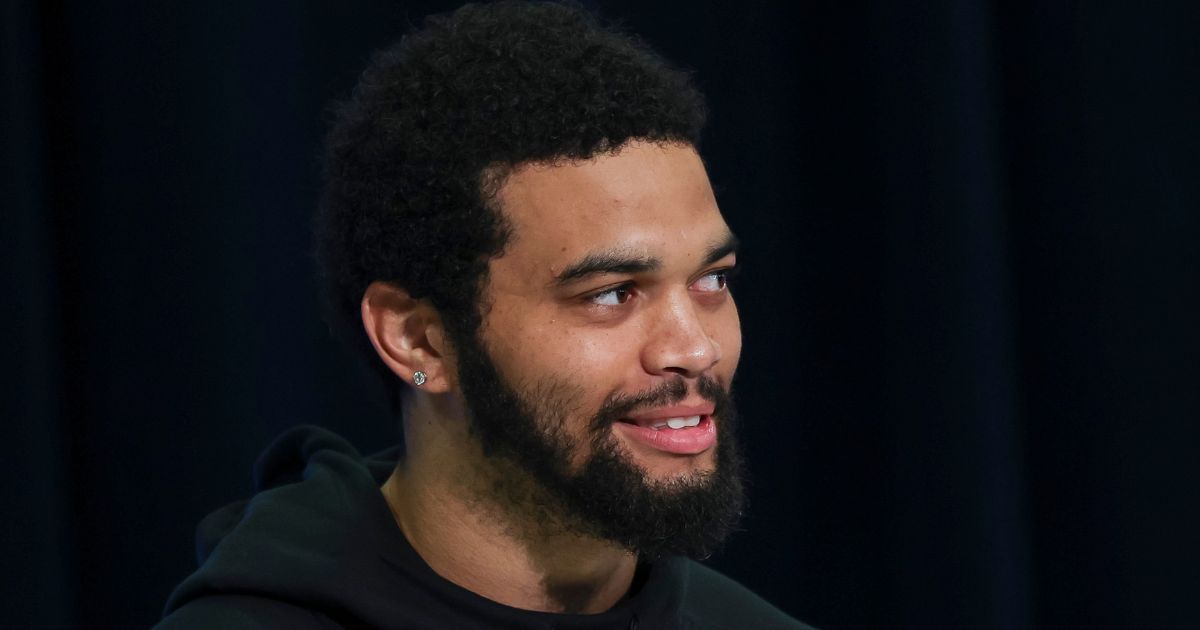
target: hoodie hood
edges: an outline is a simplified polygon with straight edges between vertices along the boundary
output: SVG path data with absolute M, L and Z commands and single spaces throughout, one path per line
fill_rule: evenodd
M 683 559 L 667 559 L 644 568 L 632 594 L 609 611 L 594 615 L 569 615 L 519 610 L 487 600 L 438 576 L 417 555 L 398 528 L 379 488 L 396 465 L 399 447 L 365 459 L 345 440 L 321 428 L 300 426 L 281 435 L 260 457 L 254 468 L 255 496 L 214 511 L 197 528 L 198 570 L 177 587 L 167 602 L 166 615 L 207 596 L 243 595 L 310 610 L 346 625 L 386 628 L 449 627 L 611 628 L 636 626 L 669 627 L 677 625 L 679 606 L 688 581 Z

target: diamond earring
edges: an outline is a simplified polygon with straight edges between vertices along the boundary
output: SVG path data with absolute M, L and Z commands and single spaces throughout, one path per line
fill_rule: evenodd
M 421 386 L 426 382 L 427 376 L 423 371 L 418 370 L 413 373 L 413 381 L 417 386 Z

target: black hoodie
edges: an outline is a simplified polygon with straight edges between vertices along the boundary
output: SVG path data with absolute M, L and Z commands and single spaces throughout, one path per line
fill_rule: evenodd
M 180 584 L 170 596 L 159 629 L 324 628 L 419 628 L 423 629 L 534 628 L 541 629 L 660 628 L 735 629 L 804 627 L 733 581 L 693 561 L 675 557 L 640 567 L 630 595 L 606 612 L 590 615 L 555 614 L 520 610 L 485 599 L 438 576 L 420 558 L 397 527 L 379 488 L 395 466 L 397 449 L 366 459 L 340 437 L 316 427 L 300 427 L 284 433 L 263 454 L 255 466 L 255 496 L 212 513 L 199 524 L 197 547 L 200 568 Z

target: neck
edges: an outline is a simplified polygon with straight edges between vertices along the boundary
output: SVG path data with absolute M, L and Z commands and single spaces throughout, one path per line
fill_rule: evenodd
M 407 455 L 381 489 L 402 532 L 423 560 L 442 577 L 485 598 L 516 608 L 548 612 L 597 613 L 610 609 L 628 593 L 636 567 L 636 556 L 609 542 L 577 534 L 537 506 L 545 504 L 523 471 L 484 458 L 477 441 L 468 433 L 464 414 L 455 408 L 435 409 L 435 401 L 424 399 L 405 406 L 405 434 Z M 524 479 L 519 484 L 530 486 L 529 492 L 496 492 L 497 482 L 511 484 L 515 477 Z

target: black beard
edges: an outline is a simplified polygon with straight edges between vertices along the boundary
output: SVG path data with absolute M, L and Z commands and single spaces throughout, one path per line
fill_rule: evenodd
M 735 436 L 736 411 L 731 395 L 713 378 L 698 379 L 698 394 L 715 405 L 718 439 L 714 470 L 659 483 L 647 483 L 645 472 L 621 451 L 610 425 L 638 408 L 675 404 L 686 398 L 689 389 L 681 377 L 653 390 L 631 396 L 610 395 L 588 424 L 591 450 L 581 468 L 572 473 L 571 456 L 575 446 L 563 426 L 579 415 L 573 404 L 581 388 L 563 381 L 535 383 L 527 396 L 505 382 L 474 334 L 456 343 L 460 379 L 473 433 L 481 440 L 484 456 L 526 473 L 538 488 L 532 490 L 511 477 L 494 479 L 491 487 L 510 508 L 537 520 L 550 519 L 567 532 L 608 540 L 649 560 L 673 554 L 703 559 L 711 555 L 737 526 L 744 502 L 742 457 Z

